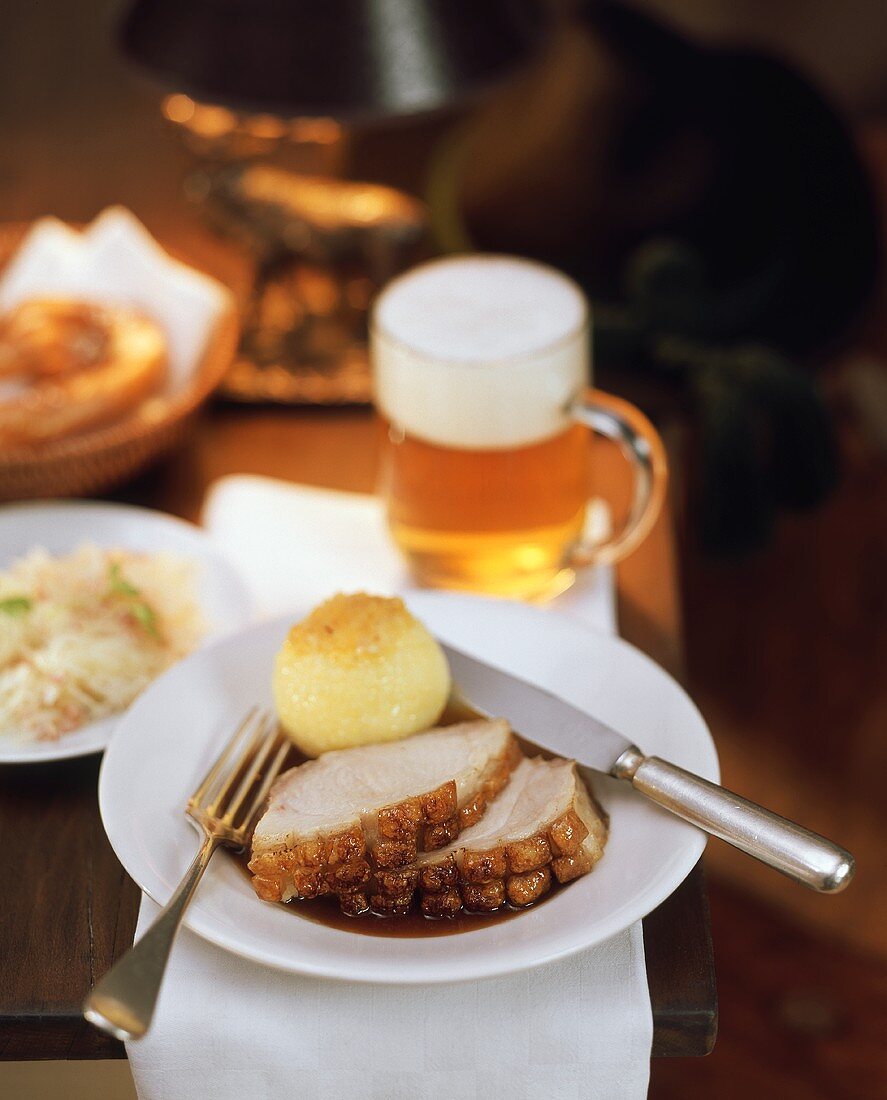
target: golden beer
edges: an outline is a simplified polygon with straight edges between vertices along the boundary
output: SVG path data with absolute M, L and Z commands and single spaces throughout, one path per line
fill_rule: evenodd
M 587 302 L 576 283 L 546 265 L 510 257 L 465 254 L 422 265 L 389 283 L 375 303 L 370 324 L 376 406 L 383 421 L 382 484 L 391 534 L 421 583 L 519 597 L 547 596 L 570 584 L 573 563 L 620 557 L 644 536 L 660 507 L 665 478 L 661 442 L 642 414 L 618 399 L 587 391 L 590 370 Z M 590 425 L 617 441 L 634 465 L 636 492 L 628 522 L 604 544 L 581 545 L 589 481 Z
M 422 583 L 518 597 L 537 594 L 551 587 L 564 568 L 566 553 L 581 538 L 588 492 L 587 465 L 589 430 L 576 424 L 549 440 L 508 450 L 460 449 L 426 443 L 383 421 L 385 455 L 382 486 L 388 507 L 388 521 L 392 535 Z

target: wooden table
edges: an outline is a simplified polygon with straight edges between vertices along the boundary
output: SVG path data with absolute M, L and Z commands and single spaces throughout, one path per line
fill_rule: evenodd
M 79 1007 L 88 988 L 132 942 L 140 894 L 114 857 L 101 826 L 96 798 L 97 757 L 55 764 L 0 767 L 0 882 L 4 883 L 0 912 L 0 1060 L 124 1057 L 124 1047 L 85 1024 Z M 156 507 L 196 521 L 207 484 L 227 473 L 253 472 L 334 488 L 370 491 L 375 481 L 376 435 L 371 418 L 361 410 L 255 410 L 218 406 L 208 413 L 185 448 L 147 476 L 114 495 L 114 499 Z M 654 1017 L 653 1055 L 703 1055 L 714 1045 L 717 1010 L 707 902 L 701 866 L 697 866 L 681 887 L 644 921 L 647 971 Z M 671 516 L 668 508 L 645 543 L 617 569 L 621 634 L 679 677 L 681 673 L 681 632 Z M 595 478 L 618 487 L 621 471 L 608 446 L 595 455 Z

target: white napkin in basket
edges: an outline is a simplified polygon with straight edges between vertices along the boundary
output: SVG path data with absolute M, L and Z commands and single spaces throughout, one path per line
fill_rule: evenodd
M 30 229 L 0 278 L 0 314 L 36 296 L 64 296 L 138 308 L 163 328 L 168 342 L 171 388 L 183 387 L 195 369 L 215 323 L 232 298 L 229 290 L 214 279 L 171 258 L 135 216 L 123 207 L 106 208 L 82 233 L 52 217 L 40 219 Z
M 471 1100 L 637 1100 L 647 1094 L 652 1026 L 640 922 L 612 940 L 566 960 L 525 973 L 474 982 L 420 988 L 333 982 L 281 973 L 235 957 L 183 929 L 175 946 L 151 1031 L 145 1039 L 127 1046 L 140 1100 L 263 1100 L 286 1095 L 301 1100 L 442 1100 L 449 1097 Z M 222 549 L 252 582 L 266 615 L 302 608 L 339 589 L 404 590 L 408 581 L 386 537 L 379 507 L 373 497 L 303 488 L 261 478 L 233 477 L 217 483 L 207 501 L 203 521 Z M 600 570 L 584 578 L 558 606 L 600 630 L 615 630 L 612 572 Z M 158 906 L 143 897 L 137 936 L 154 920 Z

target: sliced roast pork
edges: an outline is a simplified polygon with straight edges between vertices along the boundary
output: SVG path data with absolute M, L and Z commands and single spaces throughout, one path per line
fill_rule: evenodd
M 481 818 L 489 802 L 504 786 L 521 757 L 509 725 L 503 720 L 466 722 L 418 734 L 401 741 L 328 752 L 283 774 L 272 789 L 268 808 L 255 829 L 250 864 L 256 893 L 265 900 L 285 901 L 336 893 L 348 912 L 361 912 L 371 907 L 386 912 L 395 910 L 398 892 L 380 883 L 376 876 L 394 875 L 401 868 L 415 865 L 420 853 L 443 848 Z
M 452 915 L 464 908 L 476 911 L 494 910 L 507 903 L 517 907 L 530 904 L 547 893 L 555 879 L 563 884 L 588 872 L 602 856 L 608 832 L 604 813 L 592 800 L 572 761 L 523 759 L 507 786 L 479 823 L 464 831 L 456 841 L 439 851 L 418 856 L 412 886 L 419 889 L 423 911 L 430 916 Z M 406 898 L 405 891 L 398 900 L 402 905 Z

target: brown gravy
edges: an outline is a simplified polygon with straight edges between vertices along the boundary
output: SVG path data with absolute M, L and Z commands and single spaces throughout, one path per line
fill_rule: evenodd
M 310 900 L 280 903 L 279 907 L 298 917 L 344 931 L 367 935 L 400 938 L 421 938 L 451 935 L 491 926 L 519 916 L 524 910 L 507 906 L 491 913 L 477 913 L 465 912 L 453 917 L 431 918 L 425 916 L 416 903 L 406 915 L 382 916 L 370 913 L 358 916 L 343 914 L 336 898 L 326 897 Z M 248 877 L 252 877 L 247 866 L 250 856 L 249 851 L 235 852 L 226 849 L 226 853 Z M 549 894 L 530 908 L 537 908 L 559 888 L 555 886 Z

